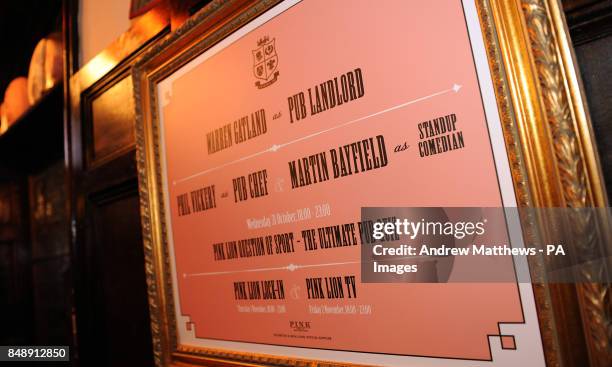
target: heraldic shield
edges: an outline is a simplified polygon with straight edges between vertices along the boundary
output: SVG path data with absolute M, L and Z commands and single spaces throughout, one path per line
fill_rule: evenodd
M 275 45 L 275 39 L 271 40 L 266 36 L 258 41 L 258 48 L 252 51 L 253 55 L 253 70 L 256 78 L 263 80 L 264 82 L 258 81 L 254 84 L 261 89 L 275 82 L 279 74 L 278 69 L 278 57 Z

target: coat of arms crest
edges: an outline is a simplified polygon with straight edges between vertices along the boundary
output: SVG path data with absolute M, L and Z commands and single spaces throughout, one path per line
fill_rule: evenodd
M 275 39 L 270 40 L 268 36 L 265 36 L 257 42 L 258 48 L 252 51 L 253 55 L 253 70 L 256 78 L 260 79 L 254 84 L 260 89 L 264 88 L 274 83 L 277 79 L 279 74 L 278 67 L 278 57 L 275 45 Z

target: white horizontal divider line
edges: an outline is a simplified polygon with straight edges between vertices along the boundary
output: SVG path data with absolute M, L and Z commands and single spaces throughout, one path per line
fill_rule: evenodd
M 219 275 L 223 275 L 239 273 L 268 271 L 279 270 L 296 271 L 294 270 L 305 268 L 319 267 L 332 266 L 344 265 L 361 263 L 361 261 L 352 261 L 350 262 L 345 262 L 327 263 L 319 264 L 303 265 L 289 264 L 288 266 L 267 268 L 244 269 L 240 270 L 232 271 L 210 272 L 183 274 L 183 278 L 190 277 L 204 276 Z
M 193 273 L 188 274 L 184 272 L 183 276 L 184 278 L 191 277 L 207 276 L 224 275 L 240 273 L 257 272 L 280 270 L 294 271 L 300 269 L 321 267 L 346 265 L 355 264 L 368 263 L 369 261 L 360 261 L 337 262 L 329 263 L 298 265 L 292 263 L 287 266 L 267 268 L 244 269 L 232 271 L 209 272 Z M 425 256 L 420 255 L 416 256 L 407 256 L 399 257 L 396 259 L 380 259 L 376 261 L 384 262 L 403 260 L 409 260 L 431 259 L 431 256 Z

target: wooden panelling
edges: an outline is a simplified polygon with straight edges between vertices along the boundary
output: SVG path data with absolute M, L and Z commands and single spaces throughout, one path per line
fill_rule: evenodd
M 26 210 L 27 196 L 26 182 L 18 178 L 9 182 L 0 183 L 0 199 L 5 207 L 10 206 L 10 218 L 0 223 L 0 301 L 2 312 L 0 312 L 0 345 L 7 345 L 32 344 L 35 333 L 34 329 L 31 272 L 31 252 L 27 240 L 28 235 Z
M 93 252 L 98 287 L 95 291 L 94 299 L 99 308 L 96 313 L 100 341 L 104 344 L 105 351 L 101 353 L 106 359 L 105 366 L 153 366 L 153 360 L 147 301 L 143 251 L 139 212 L 139 199 L 137 191 L 137 182 L 133 181 L 126 185 L 91 199 L 93 231 Z M 111 192 L 114 197 L 107 197 Z
M 70 90 L 69 162 L 72 188 L 71 212 L 75 226 L 72 239 L 78 354 L 75 359 L 75 365 L 108 367 L 123 366 L 153 366 L 153 356 L 141 229 L 135 151 L 133 88 L 130 68 L 134 61 L 144 50 L 169 31 L 170 13 L 166 5 L 161 5 L 134 21 L 131 29 L 71 77 Z
M 91 107 L 92 112 L 91 117 L 93 146 L 92 163 L 103 161 L 115 154 L 121 153 L 134 147 L 135 140 L 134 121 L 135 121 L 133 95 L 132 80 L 131 75 L 127 75 L 122 79 L 111 87 L 93 99 Z
M 63 161 L 58 161 L 36 174 L 30 176 L 28 181 L 29 199 L 29 210 L 31 257 L 32 289 L 34 310 L 35 332 L 34 342 L 43 345 L 69 345 L 71 338 L 71 294 L 70 261 L 68 231 L 69 226 L 66 208 L 65 173 Z
M 36 328 L 35 343 L 41 345 L 69 345 L 71 337 L 71 327 L 70 302 L 71 293 L 70 264 L 70 256 L 61 256 L 42 260 L 34 260 L 32 267 L 32 278 L 34 302 L 34 316 Z
M 15 278 L 17 274 L 24 273 L 19 263 L 17 254 L 18 248 L 11 242 L 0 241 L 0 299 L 2 299 L 2 306 L 3 310 L 0 314 L 0 324 L 4 326 L 0 331 L 0 342 L 4 345 L 15 345 L 20 343 L 24 343 L 28 339 L 26 325 L 22 324 L 26 316 L 24 309 L 24 299 L 19 295 L 24 293 L 19 288 L 18 282 Z
M 69 255 L 68 228 L 66 206 L 67 195 L 66 193 L 63 161 L 58 161 L 42 172 L 29 177 L 29 192 L 32 254 L 33 260 L 40 260 L 53 257 Z

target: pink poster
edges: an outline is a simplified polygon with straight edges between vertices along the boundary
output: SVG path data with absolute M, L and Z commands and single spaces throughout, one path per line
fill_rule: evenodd
M 179 330 L 190 331 L 194 342 L 221 341 L 389 355 L 492 361 L 490 336 L 501 336 L 501 324 L 525 324 L 525 315 L 518 284 L 414 284 L 372 284 L 360 282 L 360 247 L 368 233 L 361 219 L 361 207 L 499 207 L 503 205 L 490 132 L 464 6 L 460 1 L 343 1 L 312 1 L 281 5 L 282 9 L 205 54 L 163 85 L 160 105 L 172 253 Z M 524 347 L 511 335 L 499 337 L 503 350 Z

